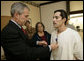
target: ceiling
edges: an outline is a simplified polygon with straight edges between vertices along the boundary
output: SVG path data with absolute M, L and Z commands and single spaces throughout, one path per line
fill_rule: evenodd
M 52 1 L 30 1 L 37 4 L 41 4 L 50 2 Z
M 25 3 L 33 5 L 33 6 L 37 6 L 38 7 L 42 4 L 51 2 L 53 1 L 24 1 Z M 23 2 L 23 1 L 22 0 L 22 2 Z

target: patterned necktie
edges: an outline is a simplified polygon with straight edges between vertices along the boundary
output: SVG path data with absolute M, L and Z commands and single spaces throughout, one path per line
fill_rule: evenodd
M 26 35 L 27 34 L 25 30 L 24 30 L 22 26 L 21 29 L 24 33 Z

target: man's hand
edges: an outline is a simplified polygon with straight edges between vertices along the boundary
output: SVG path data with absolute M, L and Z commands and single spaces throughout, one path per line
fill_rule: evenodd
M 48 45 L 46 41 L 40 41 L 39 40 L 38 45 Z
M 58 43 L 54 43 L 49 46 L 51 46 L 51 50 L 56 50 L 54 49 L 58 48 Z

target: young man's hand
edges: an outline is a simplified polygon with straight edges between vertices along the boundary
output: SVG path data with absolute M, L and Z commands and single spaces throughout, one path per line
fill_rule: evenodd
M 49 46 L 51 46 L 51 50 L 54 50 L 59 47 L 58 44 L 59 43 L 53 43 Z

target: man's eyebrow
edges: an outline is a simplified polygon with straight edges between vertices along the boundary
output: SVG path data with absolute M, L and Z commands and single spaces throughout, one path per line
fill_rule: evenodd
M 55 17 L 60 17 L 58 16 L 52 16 Z
M 30 15 L 25 15 L 27 17 Z

